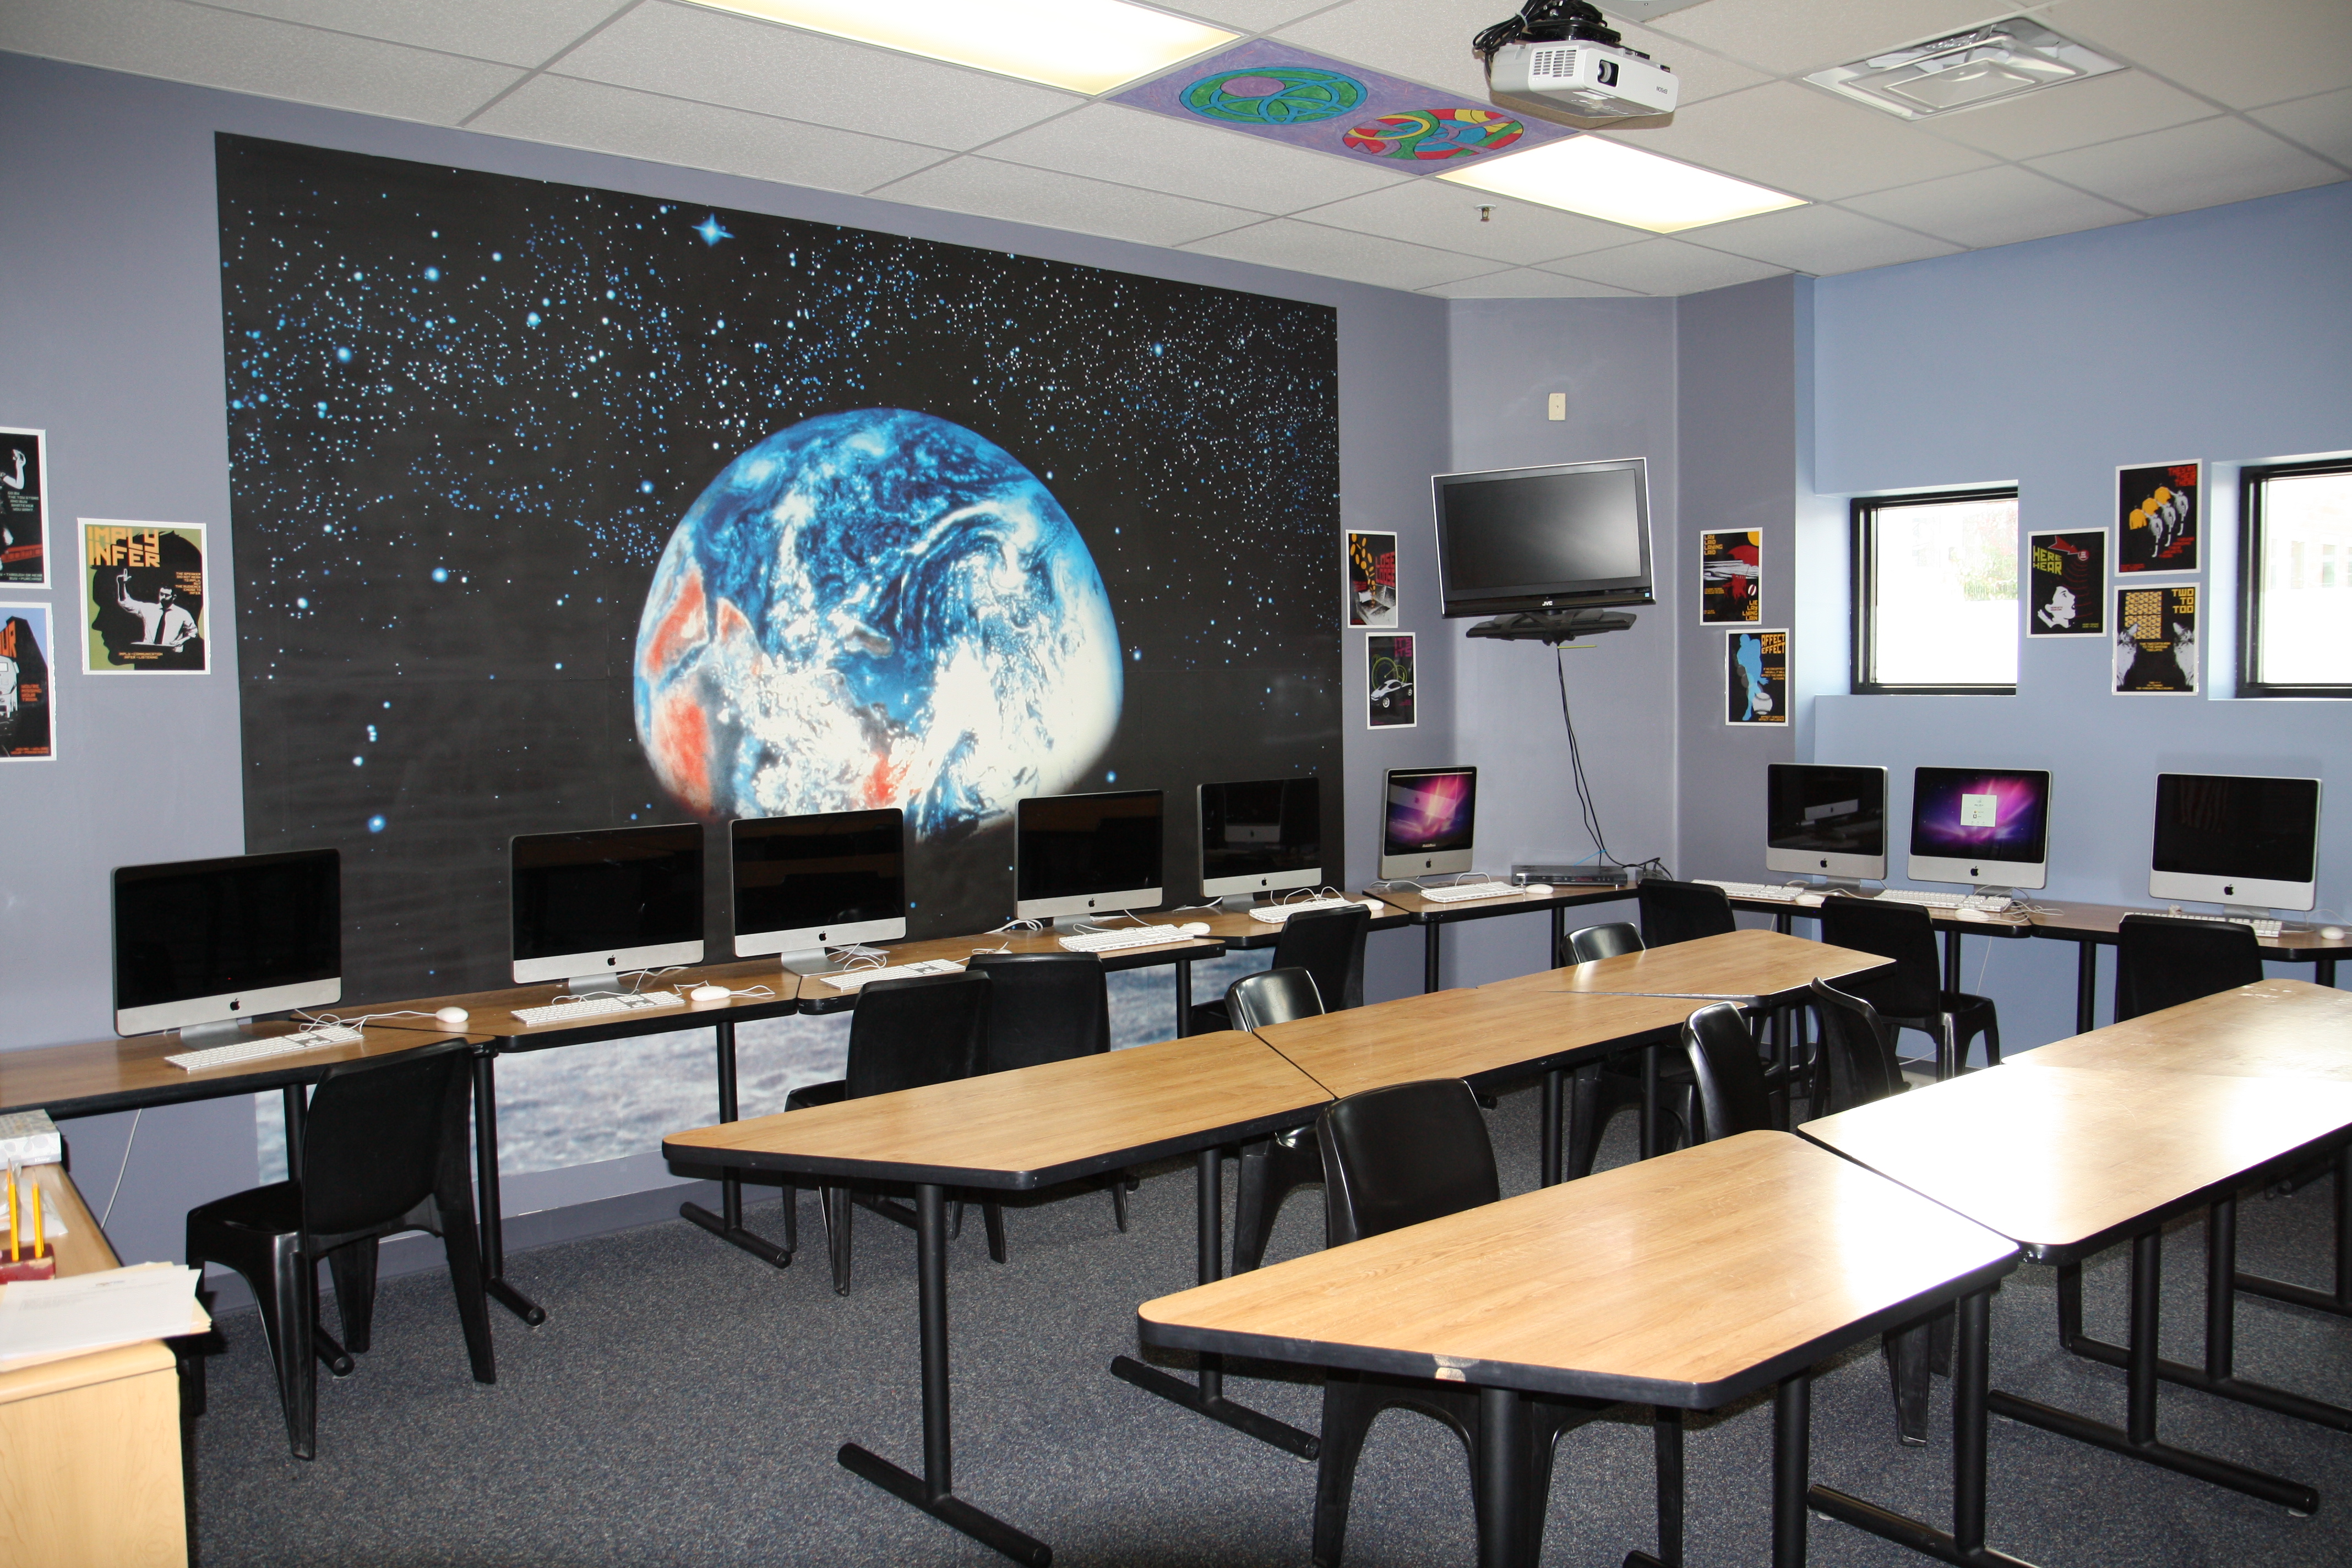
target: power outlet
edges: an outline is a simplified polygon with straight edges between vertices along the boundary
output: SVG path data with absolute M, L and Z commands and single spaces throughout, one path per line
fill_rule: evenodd
M 1567 397 L 1564 392 L 1554 392 L 1548 396 L 1548 416 L 1550 421 L 1565 421 L 1567 417 Z

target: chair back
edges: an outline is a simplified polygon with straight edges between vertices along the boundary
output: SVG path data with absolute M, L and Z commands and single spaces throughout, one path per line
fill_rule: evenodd
M 379 1059 L 355 1060 L 329 1067 L 310 1100 L 300 1172 L 303 1230 L 311 1236 L 332 1236 L 364 1230 L 401 1217 L 435 1193 L 445 1158 L 454 1158 L 463 1169 L 470 1084 L 469 1048 L 461 1042 L 446 1042 Z
M 1815 978 L 1809 987 L 1821 1027 L 1829 1089 L 1823 1104 L 1812 1112 L 1816 1115 L 1838 1112 L 1886 1097 L 1906 1088 L 1893 1044 L 1894 1031 L 1869 1001 Z
M 1621 921 L 1587 926 L 1569 933 L 1566 940 L 1570 963 L 1580 963 L 1643 951 L 1644 945 L 1641 932 L 1633 923 Z
M 1737 930 L 1737 922 L 1724 890 L 1712 885 L 1645 878 L 1635 890 L 1641 917 L 1641 932 L 1645 947 L 1654 948 Z
M 1832 895 L 1820 905 L 1821 940 L 1831 945 L 1875 954 L 1894 961 L 1894 967 L 1846 977 L 1843 989 L 1870 1002 L 1884 1016 L 1923 1019 L 1942 1012 L 1942 980 L 1930 914 L 1925 907 L 1874 899 Z
M 1767 1089 L 1755 1043 L 1738 1009 L 1730 1003 L 1713 1003 L 1692 1013 L 1683 1028 L 1682 1040 L 1693 1068 L 1703 1135 L 1695 1132 L 1694 1142 L 1709 1142 L 1771 1126 Z
M 1324 1109 L 1316 1126 L 1324 1167 L 1328 1245 L 1338 1246 L 1499 1200 L 1499 1180 L 1487 1129 L 1471 1089 L 1459 1079 L 1402 1083 L 1353 1094 Z
M 2115 1016 L 2118 1022 L 2263 980 L 2263 973 L 2260 943 L 2251 928 L 2228 921 L 2133 914 L 2119 922 Z
M 1365 948 L 1371 911 L 1359 904 L 1350 909 L 1305 911 L 1288 918 L 1284 923 L 1274 952 L 1273 968 L 1303 968 L 1313 975 L 1325 1011 L 1339 1011 L 1362 1005 Z
M 1227 1014 L 1234 1029 L 1247 1031 L 1296 1019 L 1318 1016 L 1325 1011 L 1314 976 L 1304 969 L 1276 967 L 1244 977 L 1229 986 L 1225 999 Z
M 985 973 L 991 984 L 982 1072 L 994 1072 L 1106 1052 L 1111 1047 L 1106 972 L 1097 954 L 1079 952 L 981 953 L 970 958 L 966 972 Z
M 871 983 L 860 989 L 847 1047 L 845 1098 L 855 1099 L 970 1077 L 979 1069 L 984 1049 L 992 982 L 986 972 L 971 971 Z

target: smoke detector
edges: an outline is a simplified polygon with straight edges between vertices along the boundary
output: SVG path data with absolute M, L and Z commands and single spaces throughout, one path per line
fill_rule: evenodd
M 1975 108 L 2045 88 L 2123 68 L 2121 65 L 2025 17 L 2013 17 L 1810 74 L 1805 80 L 1845 98 L 1905 119 L 1915 120 Z

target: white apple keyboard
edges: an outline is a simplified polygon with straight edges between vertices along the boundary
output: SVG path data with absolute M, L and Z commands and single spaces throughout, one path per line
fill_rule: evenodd
M 2259 939 L 2267 940 L 2278 938 L 2284 931 L 2284 922 L 2276 919 L 2254 917 L 2196 914 L 2181 912 L 2170 917 L 2211 921 L 2217 923 L 2235 923 L 2251 928 Z
M 1358 908 L 1370 909 L 1377 912 L 1377 906 L 1370 902 L 1343 898 L 1329 898 L 1251 907 L 1247 912 L 1252 919 L 1267 924 L 1282 924 L 1297 913 Z
M 1207 935 L 1210 928 L 1204 923 L 1194 921 L 1179 925 L 1127 927 L 1066 935 L 1057 938 L 1059 945 L 1066 951 L 1098 954 L 1150 946 L 1184 942 Z
M 962 963 L 948 960 L 922 960 L 901 965 L 847 971 L 814 976 L 841 991 L 855 991 L 872 982 L 896 980 L 959 973 L 964 969 Z
M 304 1051 L 320 1047 L 358 1043 L 363 1038 L 360 1030 L 338 1024 L 316 1024 L 296 1033 L 235 1042 L 230 1044 L 168 1056 L 165 1060 L 185 1071 L 198 1071 Z
M 1822 895 L 1817 890 L 1801 886 L 1783 884 L 1756 884 L 1696 878 L 1698 883 L 1721 889 L 1728 897 L 1817 906 L 1822 901 Z
M 1517 885 L 1501 881 L 1486 881 L 1420 888 L 1416 889 L 1421 897 L 1429 901 L 1444 904 L 1513 897 L 1548 897 L 1552 889 L 1546 884 Z
M 526 1026 L 536 1026 L 684 1005 L 684 999 L 670 990 L 636 993 L 620 993 L 580 997 L 573 1000 L 511 1010 L 512 1016 Z
M 1981 913 L 2000 913 L 2010 909 L 2013 900 L 2007 896 L 1975 894 L 1963 895 L 1900 889 L 1887 889 L 1874 896 L 1882 900 L 1938 910 Z

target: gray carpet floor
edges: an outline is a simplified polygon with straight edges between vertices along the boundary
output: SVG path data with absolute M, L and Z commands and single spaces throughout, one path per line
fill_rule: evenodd
M 853 1295 L 831 1293 L 812 1196 L 800 1206 L 807 1253 L 779 1272 L 679 1222 L 517 1254 L 509 1272 L 550 1314 L 536 1330 L 493 1307 L 499 1383 L 470 1381 L 445 1277 L 427 1273 L 385 1283 L 372 1351 L 349 1379 L 321 1378 L 317 1460 L 291 1459 L 256 1318 L 229 1315 L 196 1445 L 203 1564 L 991 1563 L 1004 1560 L 847 1473 L 833 1456 L 849 1439 L 913 1468 L 920 1456 L 913 1237 L 860 1215 Z M 1192 1283 L 1193 1192 L 1190 1164 L 1155 1169 L 1133 1196 L 1131 1233 L 1114 1231 L 1108 1196 L 1092 1190 L 1010 1209 L 1011 1262 L 988 1262 L 976 1214 L 949 1258 L 958 1491 L 1045 1542 L 1064 1564 L 1305 1564 L 1315 1468 L 1112 1378 L 1110 1358 L 1134 1352 L 1137 1303 Z M 1991 1544 L 2038 1564 L 2322 1564 L 2352 1563 L 2352 1437 L 2167 1386 L 2162 1436 L 2315 1484 L 2324 1501 L 2311 1519 L 1999 1419 L 1990 1449 Z M 1357 1479 L 1347 1560 L 1360 1568 L 1475 1562 L 1468 1471 L 1458 1442 L 1436 1423 L 1400 1411 L 1378 1422 Z M 1812 1414 L 1813 1479 L 1942 1523 L 1948 1520 L 1948 1388 L 1939 1379 L 1929 1448 L 1896 1446 L 1884 1368 L 1873 1344 L 1819 1370 Z M 1559 1447 L 1542 1562 L 1611 1568 L 1653 1539 L 1649 1436 L 1640 1411 L 1570 1432 Z M 1690 1423 L 1688 1560 L 1696 1565 L 1769 1562 L 1770 1407 L 1762 1397 Z M 1994 1385 L 2119 1422 L 2123 1374 L 2066 1356 L 2054 1342 L 2054 1274 L 2027 1266 L 1994 1301 Z M 2352 1405 L 2352 1323 L 2241 1298 L 2240 1373 Z M 2316 1284 L 2327 1276 L 2331 1193 L 2325 1180 L 2291 1196 L 2242 1204 L 2242 1266 Z M 2167 1236 L 2165 1353 L 2194 1363 L 2201 1335 L 2201 1226 L 2189 1223 Z M 1311 1373 L 1259 1365 L 1227 1384 L 1233 1396 L 1313 1429 L 1318 1393 Z M 1537 1097 L 1507 1095 L 1490 1119 L 1508 1191 L 1534 1182 Z M 1842 1524 L 1812 1521 L 1811 1562 L 1830 1565 L 1926 1562 Z M 2127 1256 L 2118 1249 L 2086 1270 L 2089 1328 L 2122 1339 Z M 1320 1194 L 1307 1191 L 1286 1206 L 1270 1255 L 1289 1257 L 1320 1245 Z M 1602 1163 L 1630 1155 L 1631 1117 L 1614 1123 Z M 776 1235 L 777 1203 L 758 1192 L 751 1221 Z

